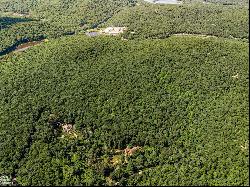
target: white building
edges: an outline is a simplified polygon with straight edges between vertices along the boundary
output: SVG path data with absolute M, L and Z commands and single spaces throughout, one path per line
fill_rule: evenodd
M 104 35 L 105 34 L 112 35 L 117 35 L 124 32 L 126 29 L 126 27 L 107 27 L 107 28 L 103 30 Z

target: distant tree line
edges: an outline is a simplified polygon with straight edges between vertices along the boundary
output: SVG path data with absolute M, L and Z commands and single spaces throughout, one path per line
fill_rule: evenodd
M 179 5 L 177 6 L 155 5 L 149 4 L 151 5 L 138 6 L 124 9 L 110 19 L 105 25 L 122 26 L 128 27 L 127 31 L 123 36 L 130 39 L 137 38 L 165 38 L 173 34 L 183 33 L 190 34 L 202 34 L 228 38 L 241 38 L 247 40 L 249 35 L 249 28 L 248 24 L 249 20 L 249 15 L 248 8 L 244 7 L 238 7 L 236 6 L 232 7 L 217 5 L 219 6 L 211 5 Z

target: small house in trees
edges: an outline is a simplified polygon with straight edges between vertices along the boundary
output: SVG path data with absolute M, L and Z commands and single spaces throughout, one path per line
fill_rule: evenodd
M 105 34 L 112 35 L 117 35 L 124 32 L 126 29 L 126 27 L 107 27 L 107 28 L 103 30 L 104 35 Z
M 73 130 L 73 125 L 71 124 L 63 124 L 62 126 L 63 132 L 68 133 L 72 130 Z

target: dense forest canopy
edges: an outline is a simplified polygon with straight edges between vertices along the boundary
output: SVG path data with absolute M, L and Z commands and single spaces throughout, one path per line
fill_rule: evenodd
M 11 0 L 0 0 L 0 55 L 5 54 L 14 49 L 18 45 L 24 42 L 44 39 L 45 38 L 57 38 L 65 35 L 79 33 L 83 32 L 88 29 L 97 27 L 115 25 L 126 26 L 129 28 L 124 37 L 127 38 L 165 38 L 174 33 L 204 34 L 222 37 L 232 37 L 248 39 L 248 8 L 240 6 L 230 6 L 200 5 L 194 4 L 194 1 L 190 2 L 186 2 L 180 6 L 155 5 L 146 3 L 144 1 L 128 0 L 97 0 L 83 0 L 51 1 L 45 0 L 41 1 L 27 0 L 23 1 Z M 6 28 L 6 22 L 14 22 Z M 19 19 L 19 22 L 15 21 Z
M 211 3 L 216 3 L 226 5 L 239 5 L 248 6 L 249 4 L 249 0 L 203 0 L 204 2 Z
M 248 184 L 248 151 L 245 147 L 248 143 L 248 85 L 248 43 L 219 39 L 207 39 L 191 37 L 171 37 L 165 40 L 125 41 L 108 37 L 88 38 L 81 36 L 75 36 L 53 41 L 34 48 L 20 55 L 15 55 L 7 61 L 0 64 L 0 109 L 1 138 L 0 165 L 0 173 L 15 173 L 20 184 L 25 185 L 41 185 L 114 184 L 118 182 L 123 185 L 223 185 L 227 184 L 242 185 Z M 128 146 L 140 146 L 142 149 L 125 161 L 123 154 L 118 155 L 114 154 L 115 149 L 124 149 Z M 59 131 L 54 124 L 59 123 L 74 124 L 78 137 L 72 137 Z M 118 160 L 116 164 L 112 163 L 113 158 Z
M 249 27 L 248 28 L 249 15 L 248 8 L 244 7 L 230 7 L 226 6 L 204 5 L 192 5 L 178 6 L 174 5 L 170 6 L 160 5 L 147 5 L 145 6 L 138 6 L 131 8 L 127 8 L 121 11 L 107 22 L 106 25 L 122 26 L 126 26 L 129 28 L 123 37 L 130 38 L 164 38 L 176 33 L 199 34 L 212 35 L 214 36 L 230 38 L 231 37 L 248 39 Z
M 134 6 L 136 1 L 130 0 L 102 0 L 101 2 L 98 0 L 71 0 L 55 1 L 45 0 L 39 1 L 29 0 L 23 1 L 11 0 L 0 0 L 0 19 L 16 19 L 17 16 L 25 17 L 34 19 L 36 21 L 16 24 L 8 28 L 4 28 L 0 21 L 0 42 L 0 55 L 9 51 L 19 44 L 31 40 L 35 40 L 45 38 L 56 38 L 64 35 L 76 33 L 89 28 L 93 28 L 104 22 L 124 7 Z M 16 33 L 21 36 L 19 38 Z
M 184 0 L 179 5 L 154 4 L 139 0 L 0 0 L 0 186 L 4 178 L 17 185 L 113 185 L 130 186 L 141 185 L 194 186 L 198 185 L 215 186 L 249 185 L 249 88 L 249 41 L 249 15 L 248 0 Z M 109 36 L 100 33 L 106 27 L 125 27 L 125 32 L 119 35 Z M 85 34 L 92 31 L 99 32 L 99 36 L 89 37 Z

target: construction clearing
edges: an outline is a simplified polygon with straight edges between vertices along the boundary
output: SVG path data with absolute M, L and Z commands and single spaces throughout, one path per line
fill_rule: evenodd
M 96 30 L 88 30 L 86 33 L 87 36 L 93 37 L 101 35 L 105 35 L 116 36 L 122 33 L 128 29 L 125 27 L 108 27 L 106 28 L 101 28 L 98 30 L 94 29 Z

